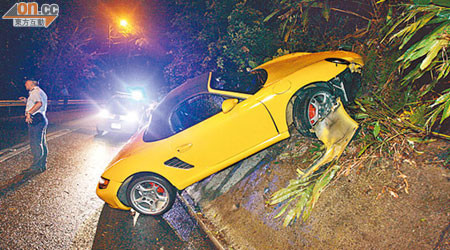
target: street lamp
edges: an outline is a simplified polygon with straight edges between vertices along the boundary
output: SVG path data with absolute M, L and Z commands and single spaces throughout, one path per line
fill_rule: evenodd
M 114 22 L 108 22 L 108 49 L 109 49 L 108 53 L 110 54 L 112 45 L 114 40 L 119 38 L 122 37 L 122 39 L 120 39 L 118 43 L 122 43 L 125 44 L 126 49 L 127 53 L 127 68 L 129 63 L 128 62 L 130 55 L 130 45 L 129 45 L 132 41 L 132 37 L 135 33 L 137 29 L 133 26 L 133 22 L 130 23 L 127 18 L 120 18 L 114 17 L 116 18 L 110 19 Z
M 126 27 L 128 26 L 128 21 L 126 19 L 122 19 L 121 21 L 120 19 L 120 25 L 125 28 Z
M 119 19 L 118 21 L 119 29 L 116 29 L 116 32 L 118 32 L 125 36 L 131 33 L 132 32 L 131 27 L 127 19 Z M 112 37 L 113 25 L 112 26 L 109 22 L 108 24 L 108 46 L 110 49 L 113 38 L 117 38 L 116 37 Z

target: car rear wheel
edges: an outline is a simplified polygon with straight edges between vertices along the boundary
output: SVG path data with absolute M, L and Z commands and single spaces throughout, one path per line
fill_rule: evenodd
M 156 176 L 149 175 L 138 177 L 133 179 L 128 186 L 127 191 L 127 200 L 129 204 L 133 209 L 142 214 L 149 215 L 159 215 L 163 214 L 169 210 L 172 206 L 175 200 L 175 194 L 176 196 L 175 188 L 168 182 L 162 178 Z
M 299 132 L 305 136 L 313 137 L 316 135 L 310 129 L 320 120 L 327 115 L 328 115 L 335 101 L 335 97 L 331 93 L 330 89 L 323 87 L 313 87 L 302 91 L 296 94 L 296 98 L 293 105 L 293 121 L 296 128 Z

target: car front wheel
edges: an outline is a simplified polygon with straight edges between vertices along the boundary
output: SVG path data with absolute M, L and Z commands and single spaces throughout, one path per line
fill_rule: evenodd
M 335 101 L 335 97 L 331 93 L 330 89 L 323 87 L 313 87 L 302 91 L 296 94 L 296 98 L 293 105 L 293 118 L 294 124 L 296 128 L 299 132 L 305 136 L 313 137 L 316 135 L 310 129 L 320 120 L 329 114 L 333 105 Z
M 131 207 L 138 212 L 142 214 L 149 215 L 159 215 L 163 214 L 169 210 L 172 206 L 175 200 L 175 194 L 176 196 L 175 188 L 168 182 L 162 178 L 156 176 L 149 175 L 138 177 L 133 179 L 128 186 L 127 191 L 127 200 Z

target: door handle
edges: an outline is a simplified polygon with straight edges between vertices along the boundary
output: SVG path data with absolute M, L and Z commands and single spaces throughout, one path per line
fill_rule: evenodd
M 186 144 L 185 144 L 181 146 L 180 145 L 177 149 L 177 152 L 182 153 L 183 153 L 189 150 L 192 146 L 192 144 L 190 143 Z

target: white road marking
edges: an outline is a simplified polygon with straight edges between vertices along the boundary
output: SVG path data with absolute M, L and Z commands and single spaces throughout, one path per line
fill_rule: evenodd
M 5 161 L 29 149 L 30 149 L 30 147 L 28 143 L 20 143 L 10 148 L 4 149 L 0 151 L 0 163 Z M 57 131 L 47 134 L 47 141 L 54 139 L 73 132 L 76 129 L 63 129 L 58 131 Z

